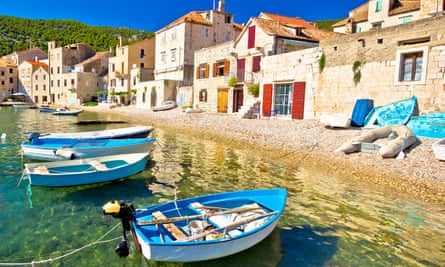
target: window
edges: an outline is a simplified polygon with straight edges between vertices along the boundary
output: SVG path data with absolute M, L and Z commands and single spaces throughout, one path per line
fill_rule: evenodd
M 160 55 L 161 61 L 161 63 L 165 64 L 166 62 L 166 52 L 161 52 L 161 57 Z
M 421 48 L 413 48 L 402 50 L 397 51 L 396 60 L 397 64 L 396 66 L 395 83 L 399 85 L 416 84 L 424 84 L 426 77 L 426 70 L 428 54 L 428 47 L 423 47 Z
M 213 77 L 221 76 L 225 76 L 229 71 L 230 61 L 226 60 L 227 61 L 222 61 L 214 63 L 213 66 Z
M 207 89 L 201 89 L 199 93 L 199 101 L 202 102 L 207 102 Z
M 292 111 L 292 99 L 293 87 L 291 83 L 287 84 L 279 84 L 275 85 L 274 96 L 274 109 L 278 111 L 279 114 L 286 115 L 290 115 Z
M 231 24 L 232 22 L 232 17 L 228 15 L 225 15 L 225 23 L 227 24 Z
M 417 81 L 421 80 L 421 74 L 423 59 L 423 52 L 413 52 L 415 53 L 411 53 L 403 54 L 401 58 L 401 76 L 400 74 L 401 81 Z
M 399 20 L 399 24 L 405 24 L 411 21 L 412 20 L 412 16 L 410 15 L 408 16 L 400 17 Z
M 200 64 L 196 69 L 196 77 L 197 79 L 208 78 L 209 72 L 209 65 L 207 64 Z
M 383 4 L 383 0 L 376 0 L 375 8 L 375 12 L 380 12 L 382 10 Z
M 382 22 L 375 22 L 377 23 L 372 23 L 371 30 L 381 29 L 382 27 Z
M 176 60 L 176 49 L 171 49 L 171 62 L 175 62 Z
M 232 33 L 230 31 L 226 31 L 224 34 L 224 41 L 228 41 L 232 40 Z
M 38 91 L 38 85 L 35 85 L 35 91 Z
M 166 42 L 166 37 L 165 33 L 162 33 L 161 36 L 161 45 L 164 45 Z
M 208 38 L 209 34 L 209 29 L 207 27 L 203 27 L 205 28 L 202 28 L 202 37 L 204 38 Z
M 261 69 L 260 65 L 261 61 L 261 56 L 254 56 L 252 59 L 252 72 L 259 72 Z
M 140 58 L 143 59 L 145 58 L 145 51 L 142 47 L 140 50 Z
M 172 29 L 171 36 L 171 40 L 176 40 L 176 28 L 174 29 Z
M 38 75 L 35 75 L 35 79 L 37 82 L 38 79 Z
M 13 69 L 11 67 L 9 70 L 10 75 L 11 74 L 13 73 Z
M 248 48 L 254 48 L 255 46 L 255 26 L 252 26 L 248 28 Z

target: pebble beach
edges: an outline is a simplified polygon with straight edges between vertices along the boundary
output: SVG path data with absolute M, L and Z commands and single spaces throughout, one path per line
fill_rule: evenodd
M 347 154 L 334 151 L 345 142 L 367 130 L 356 127 L 346 129 L 325 127 L 316 120 L 292 120 L 267 118 L 255 119 L 244 119 L 227 114 L 203 112 L 199 113 L 185 113 L 179 108 L 166 111 L 156 112 L 146 109 L 139 109 L 129 106 L 116 107 L 112 108 L 100 106 L 98 107 L 81 107 L 87 111 L 113 113 L 124 116 L 133 124 L 147 125 L 180 131 L 187 134 L 232 145 L 241 148 L 251 148 L 267 157 L 291 164 L 331 171 L 347 179 L 352 179 L 359 183 L 364 183 L 375 189 L 385 191 L 405 197 L 415 198 L 427 202 L 445 204 L 445 161 L 440 161 L 435 158 L 431 145 L 437 140 L 418 137 L 415 144 L 404 150 L 406 156 L 402 159 L 392 158 L 383 158 L 376 152 L 362 152 Z

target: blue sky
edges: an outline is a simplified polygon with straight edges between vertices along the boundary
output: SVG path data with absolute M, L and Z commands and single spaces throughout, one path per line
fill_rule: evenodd
M 199 11 L 212 9 L 214 4 L 218 6 L 218 0 L 133 0 L 114 1 L 110 0 L 77 0 L 73 1 L 49 0 L 32 1 L 28 0 L 1 0 L 0 7 L 0 15 L 37 19 L 65 19 L 76 20 L 91 26 L 126 27 L 141 30 L 156 31 L 190 11 Z M 343 0 L 339 1 L 325 0 L 274 0 L 225 0 L 226 12 L 233 14 L 236 23 L 246 23 L 250 17 L 257 17 L 261 11 L 293 17 L 299 17 L 307 21 L 343 18 L 348 17 L 348 11 L 361 5 L 368 0 Z

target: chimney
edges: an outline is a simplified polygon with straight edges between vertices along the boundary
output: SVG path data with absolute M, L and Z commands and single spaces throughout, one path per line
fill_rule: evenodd
M 224 13 L 225 3 L 224 5 L 224 0 L 219 0 L 218 7 L 218 11 Z

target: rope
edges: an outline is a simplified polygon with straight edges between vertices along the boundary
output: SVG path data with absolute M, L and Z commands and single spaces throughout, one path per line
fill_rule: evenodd
M 0 266 L 34 266 L 38 264 L 41 264 L 52 263 L 55 261 L 60 260 L 64 258 L 74 254 L 84 249 L 98 244 L 107 243 L 113 241 L 122 239 L 119 237 L 107 240 L 101 240 L 104 238 L 113 231 L 119 226 L 120 226 L 120 223 L 119 223 L 115 225 L 115 226 L 94 242 L 87 244 L 79 248 L 73 250 L 67 253 L 62 255 L 55 258 L 36 261 L 17 263 L 4 263 L 0 262 Z

